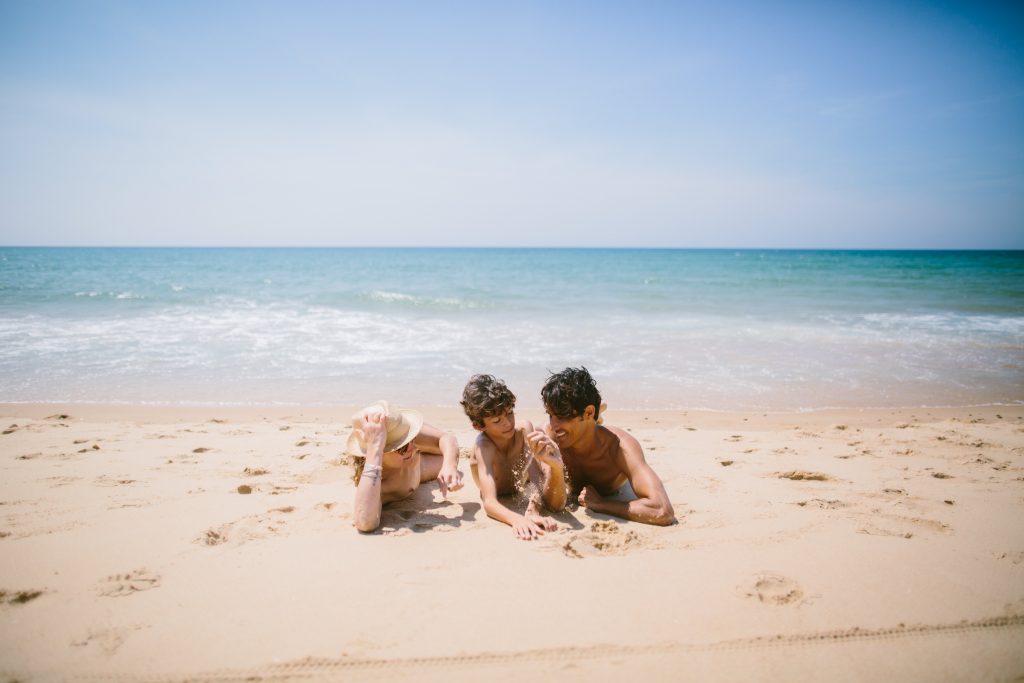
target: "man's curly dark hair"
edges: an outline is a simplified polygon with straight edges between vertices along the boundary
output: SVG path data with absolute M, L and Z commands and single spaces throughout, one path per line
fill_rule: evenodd
M 587 369 L 582 366 L 578 368 L 569 367 L 558 373 L 554 373 L 549 376 L 541 391 L 541 397 L 545 407 L 549 413 L 561 419 L 568 419 L 582 416 L 587 405 L 594 405 L 594 419 L 598 419 L 601 405 L 601 397 L 594 380 Z
M 503 381 L 488 374 L 478 374 L 471 377 L 464 389 L 461 404 L 465 413 L 475 427 L 484 428 L 484 418 L 501 415 L 515 408 L 516 398 Z

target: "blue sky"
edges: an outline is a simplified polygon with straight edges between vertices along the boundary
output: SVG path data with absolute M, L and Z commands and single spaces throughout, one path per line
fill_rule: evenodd
M 1024 248 L 1024 8 L 1013 3 L 817 2 L 545 2 L 0 2 L 0 244 L 93 245 L 473 245 L 857 248 Z

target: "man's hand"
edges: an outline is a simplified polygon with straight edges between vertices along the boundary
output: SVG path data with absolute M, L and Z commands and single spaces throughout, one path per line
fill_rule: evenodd
M 561 455 L 556 444 L 547 433 L 541 430 L 535 430 L 526 436 L 527 442 L 533 455 L 541 462 L 551 467 L 562 467 L 562 462 Z
M 443 465 L 437 477 L 437 480 L 443 496 L 446 498 L 449 491 L 457 491 L 463 487 L 463 476 L 461 471 L 454 465 Z
M 578 499 L 579 506 L 590 508 L 600 504 L 604 499 L 592 485 L 585 485 L 579 494 Z

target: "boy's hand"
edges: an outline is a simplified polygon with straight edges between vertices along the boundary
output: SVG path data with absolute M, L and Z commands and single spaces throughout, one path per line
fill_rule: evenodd
M 527 436 L 527 442 L 533 454 L 538 460 L 551 467 L 562 466 L 562 461 L 560 451 L 555 443 L 548 434 L 540 430 L 535 430 Z
M 437 477 L 437 480 L 443 496 L 446 498 L 449 491 L 457 491 L 463 487 L 462 472 L 454 465 L 443 465 Z
M 514 537 L 524 540 L 533 540 L 543 535 L 544 531 L 538 524 L 526 517 L 519 517 L 511 524 Z
M 559 527 L 556 521 L 552 518 L 535 513 L 527 512 L 525 516 L 526 519 L 534 524 L 544 531 L 557 531 Z

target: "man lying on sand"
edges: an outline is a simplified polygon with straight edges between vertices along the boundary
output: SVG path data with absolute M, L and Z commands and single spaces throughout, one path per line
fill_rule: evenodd
M 528 438 L 535 453 L 553 440 L 568 472 L 574 495 L 578 493 L 578 504 L 594 511 L 648 524 L 667 525 L 675 523 L 674 511 L 661 480 L 645 460 L 641 446 L 635 438 L 620 428 L 600 425 L 601 397 L 593 379 L 586 368 L 569 368 L 549 377 L 540 394 L 550 420 L 546 433 L 536 432 Z
M 380 524 L 382 504 L 410 498 L 421 483 L 437 479 L 443 495 L 462 488 L 462 472 L 457 468 L 459 447 L 455 436 L 424 423 L 421 414 L 412 410 L 400 410 L 384 401 L 379 401 L 352 415 L 353 430 L 347 440 L 346 451 L 355 464 L 354 482 L 357 488 L 355 500 L 355 525 L 360 532 L 373 532 Z
M 562 510 L 567 499 L 563 464 L 555 448 L 548 444 L 532 454 L 527 445 L 527 436 L 534 431 L 533 424 L 525 420 L 516 420 L 514 409 L 516 398 L 503 382 L 490 375 L 473 375 L 465 387 L 461 404 L 474 428 L 480 432 L 474 446 L 472 471 L 486 513 L 492 518 L 510 525 L 516 538 L 531 540 L 558 528 L 555 521 L 540 514 L 540 503 L 554 511 Z M 524 479 L 529 481 L 531 490 L 525 514 L 518 514 L 501 503 L 498 497 L 517 494 L 525 488 Z

